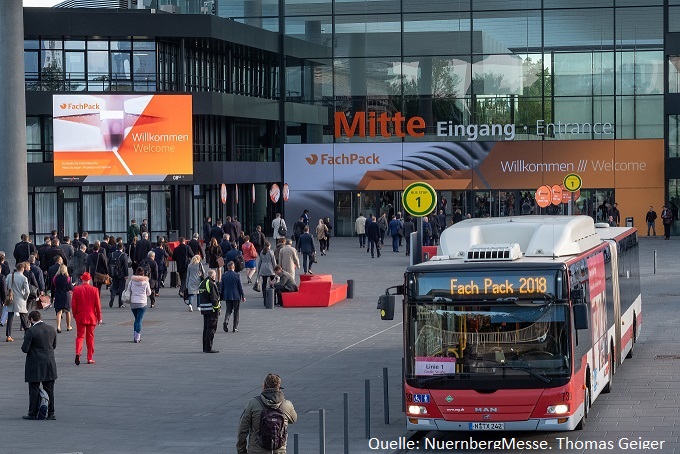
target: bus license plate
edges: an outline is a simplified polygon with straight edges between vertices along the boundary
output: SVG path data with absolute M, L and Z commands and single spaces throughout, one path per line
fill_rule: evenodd
M 470 430 L 504 430 L 504 423 L 469 423 L 469 426 Z

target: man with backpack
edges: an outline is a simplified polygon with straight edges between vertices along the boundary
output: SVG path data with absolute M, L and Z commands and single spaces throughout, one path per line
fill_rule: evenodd
M 251 399 L 241 417 L 238 431 L 237 454 L 286 454 L 287 426 L 296 422 L 297 414 L 292 403 L 284 398 L 281 385 L 281 378 L 275 374 L 268 374 L 265 378 L 261 394 Z
M 124 246 L 122 242 L 116 244 L 116 249 L 112 254 L 109 263 L 110 269 L 111 283 L 110 290 L 111 294 L 109 303 L 109 307 L 112 307 L 116 296 L 118 296 L 118 308 L 125 308 L 126 306 L 122 301 L 122 293 L 125 288 L 127 278 L 129 274 L 128 265 L 129 260 L 127 255 L 124 251 Z

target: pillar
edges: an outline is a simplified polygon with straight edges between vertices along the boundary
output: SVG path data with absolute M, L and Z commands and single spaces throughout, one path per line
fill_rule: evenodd
M 0 112 L 3 112 L 3 119 L 0 123 L 0 135 L 2 142 L 0 149 L 0 182 L 4 191 L 0 200 L 0 210 L 3 220 L 0 224 L 0 247 L 11 258 L 14 244 L 19 241 L 20 235 L 28 232 L 28 203 L 26 125 L 26 111 L 23 54 L 24 42 L 23 11 L 22 0 L 2 0 L 0 4 L 0 64 Z

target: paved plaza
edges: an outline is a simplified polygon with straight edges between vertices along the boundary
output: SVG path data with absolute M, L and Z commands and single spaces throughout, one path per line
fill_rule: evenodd
M 241 308 L 240 333 L 222 332 L 220 323 L 215 342 L 216 356 L 201 353 L 202 315 L 189 312 L 173 288 L 162 289 L 156 308 L 146 312 L 141 344 L 132 343 L 132 315 L 129 309 L 108 308 L 108 292 L 104 292 L 104 325 L 96 329 L 96 365 L 73 365 L 75 331 L 59 333 L 56 357 L 60 375 L 55 385 L 56 421 L 22 421 L 28 405 L 27 385 L 23 381 L 25 355 L 19 350 L 23 336 L 15 324 L 15 343 L 0 343 L 2 365 L 0 426 L 4 430 L 0 446 L 1 453 L 235 453 L 237 422 L 248 400 L 259 393 L 264 376 L 270 372 L 281 374 L 286 397 L 293 402 L 300 418 L 289 430 L 289 453 L 293 453 L 293 434 L 299 434 L 299 453 L 319 453 L 319 409 L 326 409 L 326 453 L 343 453 L 343 392 L 350 393 L 350 453 L 383 452 L 369 450 L 364 434 L 364 380 L 371 379 L 372 436 L 391 441 L 406 434 L 401 406 L 401 372 L 402 342 L 401 309 L 392 321 L 381 321 L 375 303 L 386 287 L 400 283 L 408 258 L 386 246 L 382 258 L 371 259 L 354 238 L 333 238 L 328 256 L 319 258 L 313 272 L 332 275 L 337 282 L 355 279 L 355 297 L 328 308 L 264 309 L 261 296 L 245 285 L 247 301 Z M 594 439 L 638 435 L 667 440 L 663 452 L 679 452 L 680 380 L 677 375 L 680 336 L 677 328 L 679 296 L 677 258 L 680 254 L 680 240 L 641 239 L 644 327 L 632 361 L 626 361 L 615 377 L 615 392 L 597 399 L 586 431 L 570 434 L 573 438 Z M 390 399 L 390 425 L 384 425 L 382 376 L 383 367 L 389 367 Z M 659 271 L 652 275 L 652 250 L 657 248 Z M 53 310 L 43 311 L 47 323 L 55 323 Z M 555 439 L 556 434 L 534 434 L 527 437 Z

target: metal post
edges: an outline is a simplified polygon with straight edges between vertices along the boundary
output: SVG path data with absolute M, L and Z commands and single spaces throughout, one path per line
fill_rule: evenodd
M 405 378 L 405 358 L 402 357 L 402 362 L 401 360 L 402 368 L 402 373 L 401 377 L 402 381 L 402 390 L 401 394 L 402 410 L 405 414 L 406 410 L 405 392 L 404 388 Z
M 299 435 L 300 434 L 296 433 L 294 434 L 293 435 L 293 448 L 294 454 L 299 454 Z
M 370 440 L 370 404 L 371 406 L 370 399 L 370 379 L 366 379 L 365 382 L 365 437 Z
M 389 398 L 388 375 L 388 368 L 384 366 L 383 371 L 383 386 L 384 390 L 383 394 L 384 402 L 384 420 L 386 425 L 389 425 Z
M 348 286 L 347 289 L 347 298 L 349 299 L 353 299 L 354 297 L 354 285 L 355 283 L 353 279 L 350 279 L 346 281 Z
M 657 266 L 657 251 L 655 248 L 654 252 L 653 261 L 653 274 L 656 274 Z
M 321 454 L 325 454 L 326 450 L 325 449 L 325 409 L 319 409 L 319 452 Z
M 349 402 L 348 393 L 343 393 L 344 413 L 344 454 L 349 454 Z

